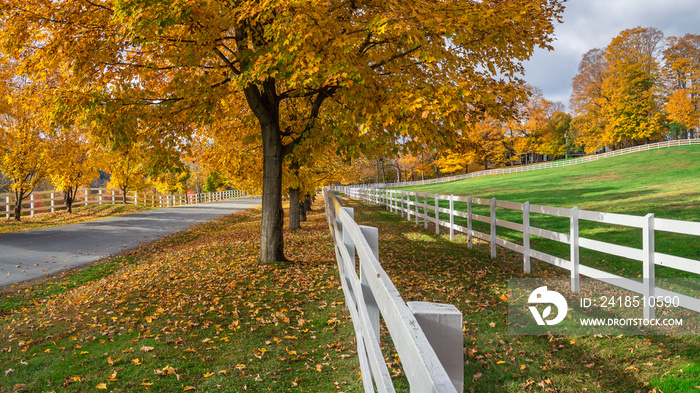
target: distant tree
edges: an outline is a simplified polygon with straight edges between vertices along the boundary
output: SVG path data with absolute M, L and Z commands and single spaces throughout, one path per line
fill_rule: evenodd
M 573 89 L 570 101 L 570 106 L 573 113 L 572 126 L 577 130 L 580 142 L 585 146 L 587 152 L 593 152 L 598 149 L 611 144 L 612 140 L 605 133 L 604 108 L 609 100 L 603 90 L 603 83 L 606 77 L 607 62 L 603 50 L 595 48 L 584 54 L 579 66 L 577 74 L 572 81 Z
M 662 104 L 663 82 L 659 60 L 663 33 L 657 29 L 638 27 L 621 31 L 604 50 L 594 49 L 585 54 L 580 64 L 578 73 L 574 79 L 571 105 L 574 113 L 573 126 L 579 133 L 580 142 L 585 143 L 587 151 L 593 151 L 604 146 L 615 147 L 648 141 L 661 136 L 663 121 Z
M 68 127 L 55 132 L 52 138 L 51 161 L 48 177 L 50 181 L 55 187 L 63 192 L 64 201 L 68 212 L 72 214 L 72 206 L 77 196 L 78 191 L 81 186 L 87 186 L 99 175 L 96 169 L 98 165 L 98 152 L 93 143 L 77 127 Z
M 664 70 L 668 80 L 669 96 L 666 110 L 671 120 L 684 125 L 692 138 L 693 130 L 697 134 L 700 123 L 700 35 L 687 34 L 682 37 L 668 37 L 667 42 L 667 47 L 664 51 Z
M 0 120 L 0 146 L 0 169 L 8 180 L 15 197 L 14 214 L 14 219 L 20 222 L 22 204 L 31 194 L 47 173 L 47 165 L 50 161 L 49 151 L 50 147 L 44 136 L 25 121 L 18 121 L 5 119 Z
M 546 123 L 544 132 L 543 132 L 539 150 L 541 154 L 547 155 L 551 157 L 566 156 L 567 158 L 570 150 L 570 146 L 574 144 L 573 136 L 569 135 L 571 119 L 570 115 L 561 110 L 557 110 L 549 116 Z
M 105 170 L 110 174 L 110 180 L 109 185 L 122 191 L 122 203 L 127 204 L 127 191 L 136 191 L 141 190 L 148 186 L 146 170 L 146 161 L 145 152 L 140 145 L 132 144 L 125 144 L 113 149 L 108 156 Z
M 474 161 L 482 164 L 484 169 L 488 169 L 492 167 L 504 166 L 508 162 L 510 162 L 514 153 L 512 147 L 505 135 L 507 128 L 502 122 L 492 118 L 487 118 L 465 130 L 466 144 L 477 159 Z
M 602 88 L 610 101 L 605 108 L 605 132 L 617 143 L 649 142 L 650 138 L 661 136 L 662 120 L 661 95 L 663 91 L 659 60 L 660 45 L 663 40 L 663 33 L 657 29 L 638 27 L 622 31 L 606 49 L 608 71 Z
M 226 187 L 226 183 L 223 177 L 217 172 L 210 172 L 207 177 L 203 186 L 203 190 L 206 192 L 215 192 L 223 189 Z
M 0 98 L 0 106 L 3 110 L 0 114 L 0 169 L 9 182 L 15 197 L 14 220 L 20 221 L 21 217 L 22 203 L 28 198 L 38 185 L 45 177 L 51 161 L 50 153 L 51 149 L 47 131 L 50 127 L 40 111 L 42 98 L 40 89 L 29 80 L 22 78 L 15 78 L 11 80 L 4 80 L 5 95 Z
M 687 89 L 680 89 L 673 92 L 669 98 L 665 108 L 669 118 L 674 126 L 671 130 L 671 138 L 676 139 L 681 138 L 688 130 L 692 130 L 700 126 L 700 114 L 697 105 L 693 100 L 692 95 Z M 679 134 L 680 126 L 682 126 L 682 132 Z

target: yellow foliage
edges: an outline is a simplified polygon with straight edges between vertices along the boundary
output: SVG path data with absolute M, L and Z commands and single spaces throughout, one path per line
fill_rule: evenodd
M 686 89 L 680 89 L 675 91 L 670 96 L 666 108 L 669 119 L 678 123 L 682 124 L 687 128 L 694 128 L 700 126 L 700 111 L 698 110 L 698 106 L 693 103 L 690 92 Z

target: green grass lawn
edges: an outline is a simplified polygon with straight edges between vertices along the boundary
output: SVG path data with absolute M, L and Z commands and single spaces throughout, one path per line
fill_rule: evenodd
M 642 216 L 652 212 L 656 217 L 679 220 L 700 221 L 700 146 L 684 146 L 630 154 L 572 166 L 517 174 L 482 177 L 454 182 L 405 188 L 411 191 L 469 196 L 508 201 L 569 208 L 577 205 L 580 209 Z M 642 248 L 642 229 L 602 224 L 581 220 L 580 236 L 606 242 L 638 248 Z M 640 277 L 642 271 L 642 263 L 581 248 L 581 263 L 632 278 Z M 693 259 L 700 260 L 700 247 L 697 237 L 656 232 L 656 251 Z M 532 226 L 569 234 L 569 219 L 537 214 L 532 214 L 530 220 Z M 569 260 L 569 245 L 533 236 L 531 242 L 532 248 Z M 496 217 L 522 224 L 522 212 L 498 208 Z M 689 273 L 657 266 L 657 277 L 698 277 Z M 498 228 L 497 236 L 522 245 L 522 234 L 505 228 Z M 474 205 L 473 211 L 484 216 L 490 216 L 489 206 Z M 488 224 L 474 221 L 474 229 L 489 234 Z M 457 209 L 466 211 L 466 203 L 455 203 Z M 466 220 L 458 218 L 457 223 L 466 226 Z M 441 201 L 441 207 L 449 207 L 447 201 Z M 441 220 L 449 220 L 446 214 L 441 214 Z M 435 204 L 430 197 L 428 204 Z

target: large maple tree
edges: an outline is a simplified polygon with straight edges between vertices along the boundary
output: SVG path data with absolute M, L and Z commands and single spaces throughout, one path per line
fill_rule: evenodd
M 353 155 L 362 150 L 399 141 L 404 145 L 448 145 L 463 126 L 489 115 L 498 118 L 527 95 L 516 77 L 536 47 L 547 47 L 563 7 L 560 0 L 409 1 L 307 0 L 232 1 L 200 0 L 2 0 L 0 41 L 7 54 L 22 61 L 25 72 L 38 75 L 47 70 L 60 71 L 67 82 L 56 95 L 57 113 L 68 112 L 94 124 L 91 129 L 101 137 L 114 140 L 127 139 L 136 124 L 145 121 L 152 123 L 149 149 L 186 150 L 190 136 L 209 123 L 224 120 L 211 117 L 223 105 L 233 118 L 254 117 L 263 154 L 263 209 L 261 235 L 261 261 L 283 260 L 282 160 L 307 140 L 332 141 L 342 154 Z

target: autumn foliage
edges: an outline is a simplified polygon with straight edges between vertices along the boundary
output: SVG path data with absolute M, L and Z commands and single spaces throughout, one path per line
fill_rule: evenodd
M 189 149 L 194 135 L 221 141 L 243 153 L 258 148 L 262 166 L 263 215 L 261 261 L 284 260 L 282 221 L 283 168 L 290 168 L 294 162 L 313 167 L 320 156 L 331 154 L 349 158 L 397 143 L 438 148 L 451 145 L 460 129 L 488 115 L 500 119 L 526 97 L 522 83 L 515 77 L 536 47 L 547 47 L 562 8 L 558 0 L 455 2 L 414 1 L 410 2 L 303 1 L 242 2 L 194 1 L 157 2 L 108 0 L 97 2 L 71 1 L 54 2 L 6 0 L 2 4 L 2 31 L 0 43 L 6 54 L 22 63 L 22 71 L 42 80 L 48 71 L 60 74 L 65 83 L 56 87 L 52 103 L 56 119 L 89 122 L 94 135 L 117 145 L 142 137 L 143 150 L 161 166 L 173 154 Z

